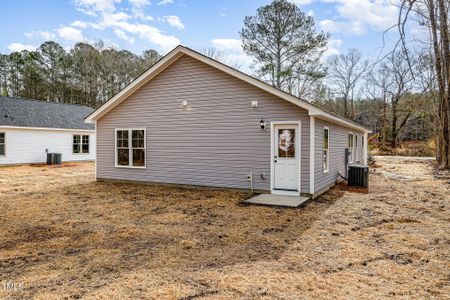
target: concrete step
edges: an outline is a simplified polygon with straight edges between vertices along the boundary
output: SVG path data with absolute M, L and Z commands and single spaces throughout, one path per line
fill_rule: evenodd
M 305 202 L 310 199 L 310 197 L 302 196 L 277 195 L 271 194 L 261 194 L 254 197 L 248 199 L 244 201 L 244 203 L 260 205 L 274 206 L 289 207 L 293 208 L 298 207 Z

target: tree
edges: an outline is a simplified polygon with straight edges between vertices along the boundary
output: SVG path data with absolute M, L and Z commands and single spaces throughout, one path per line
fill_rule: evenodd
M 60 89 L 60 81 L 63 68 L 62 66 L 62 62 L 66 53 L 64 49 L 57 43 L 52 41 L 47 41 L 49 42 L 45 42 L 38 48 L 40 68 L 42 69 L 43 75 L 45 79 L 46 89 L 46 93 L 45 97 L 52 100 L 57 101 L 62 100 L 62 95 L 59 93 Z
M 344 102 L 344 117 L 354 119 L 354 94 L 359 82 L 360 82 L 368 69 L 369 64 L 367 60 L 363 60 L 363 54 L 358 50 L 353 48 L 348 50 L 347 54 L 342 54 L 331 56 L 328 61 L 327 78 L 329 83 L 334 91 Z M 349 102 L 350 104 L 350 110 L 349 107 Z
M 400 37 L 399 44 L 405 49 L 407 43 L 406 34 L 407 22 L 411 19 L 427 29 L 429 34 L 428 39 L 425 43 L 433 59 L 433 68 L 436 76 L 437 88 L 434 92 L 436 96 L 436 114 L 437 126 L 436 137 L 437 141 L 436 154 L 436 159 L 439 165 L 447 169 L 450 167 L 450 71 L 450 34 L 449 11 L 450 3 L 446 0 L 402 0 L 400 3 L 400 8 L 398 28 L 400 33 Z M 417 18 L 409 18 L 414 12 Z
M 415 69 L 419 60 L 413 56 L 411 60 L 406 59 L 408 54 L 404 51 L 399 51 L 391 54 L 381 66 L 381 71 L 385 74 L 389 74 L 389 81 L 393 84 L 390 84 L 388 90 L 386 91 L 389 97 L 391 110 L 391 124 L 390 128 L 391 138 L 391 147 L 396 149 L 397 145 L 398 137 L 400 131 L 405 125 L 411 115 L 411 111 L 408 112 L 401 122 L 399 122 L 398 109 L 401 100 L 405 99 L 407 94 L 413 92 L 415 73 Z
M 365 78 L 366 87 L 364 90 L 368 97 L 367 98 L 374 100 L 378 100 L 381 104 L 381 108 L 382 114 L 381 121 L 376 125 L 380 125 L 377 131 L 382 142 L 386 142 L 389 137 L 388 111 L 389 99 L 389 92 L 392 88 L 393 82 L 391 79 L 389 68 L 387 68 L 385 64 L 380 65 L 369 71 Z
M 244 52 L 254 57 L 254 66 L 257 70 L 257 75 L 279 89 L 283 89 L 291 92 L 295 90 L 296 80 L 301 79 L 301 75 L 307 74 L 313 67 L 319 63 L 319 59 L 325 48 L 328 40 L 328 35 L 322 32 L 317 33 L 315 29 L 315 23 L 313 18 L 304 14 L 296 5 L 285 0 L 275 0 L 270 4 L 259 8 L 254 16 L 249 16 L 245 17 L 243 29 L 240 32 Z

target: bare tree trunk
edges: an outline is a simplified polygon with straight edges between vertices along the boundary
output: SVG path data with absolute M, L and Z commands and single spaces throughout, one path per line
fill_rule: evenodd
M 398 136 L 397 127 L 397 100 L 394 100 L 392 103 L 392 113 L 391 132 L 391 145 L 392 149 L 395 149 L 397 145 L 397 134 Z
M 449 69 L 450 58 L 448 52 L 449 43 L 448 36 L 447 23 L 442 23 L 443 21 L 447 22 L 445 13 L 445 9 L 443 1 L 439 0 L 439 12 L 441 24 L 438 29 L 438 22 L 436 15 L 436 9 L 434 0 L 429 0 L 428 2 L 432 41 L 435 59 L 434 58 L 437 81 L 439 90 L 438 101 L 438 109 L 437 113 L 438 119 L 438 129 L 436 151 L 437 163 L 448 169 L 449 165 L 449 143 L 448 104 L 450 98 L 448 86 L 450 86 L 449 79 Z M 442 39 L 442 49 L 439 44 L 438 30 Z
M 442 128 L 443 144 L 442 163 L 444 168 L 449 168 L 450 152 L 449 119 L 450 110 L 449 112 L 450 90 L 450 51 L 449 32 L 448 27 L 449 25 L 447 15 L 447 11 L 443 0 L 439 0 L 440 24 L 440 30 L 442 42 L 443 60 L 443 74 L 445 79 L 443 83 L 444 91 L 443 89 L 442 106 L 442 110 L 441 114 L 442 118 Z

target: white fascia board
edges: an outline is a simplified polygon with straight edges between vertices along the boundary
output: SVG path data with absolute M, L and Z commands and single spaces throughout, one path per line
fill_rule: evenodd
M 88 129 L 75 129 L 55 128 L 51 128 L 39 127 L 35 127 L 15 126 L 0 126 L 0 130 L 3 129 L 14 129 L 19 130 L 17 129 L 24 130 L 32 130 L 51 131 L 57 131 L 82 132 L 86 132 L 95 133 L 95 129 L 90 130 Z

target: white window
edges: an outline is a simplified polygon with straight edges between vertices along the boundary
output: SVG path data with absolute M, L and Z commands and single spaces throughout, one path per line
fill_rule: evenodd
M 354 141 L 354 137 L 353 133 L 349 133 L 348 136 L 348 141 L 349 157 L 349 163 L 353 163 L 353 155 Z
M 324 127 L 323 134 L 323 172 L 325 173 L 329 171 L 329 129 L 328 127 Z
M 73 135 L 73 153 L 76 154 L 81 154 L 79 153 L 88 154 L 89 152 L 89 135 Z
M 6 148 L 5 150 L 6 145 L 5 134 L 4 132 L 0 132 L 0 156 L 5 156 L 6 154 Z
M 146 167 L 146 161 L 145 157 L 146 147 L 146 129 L 116 129 L 116 150 L 115 154 L 116 160 L 116 167 L 144 168 Z
M 359 135 L 355 134 L 354 149 L 355 157 L 355 161 L 359 162 L 358 144 L 358 136 Z

